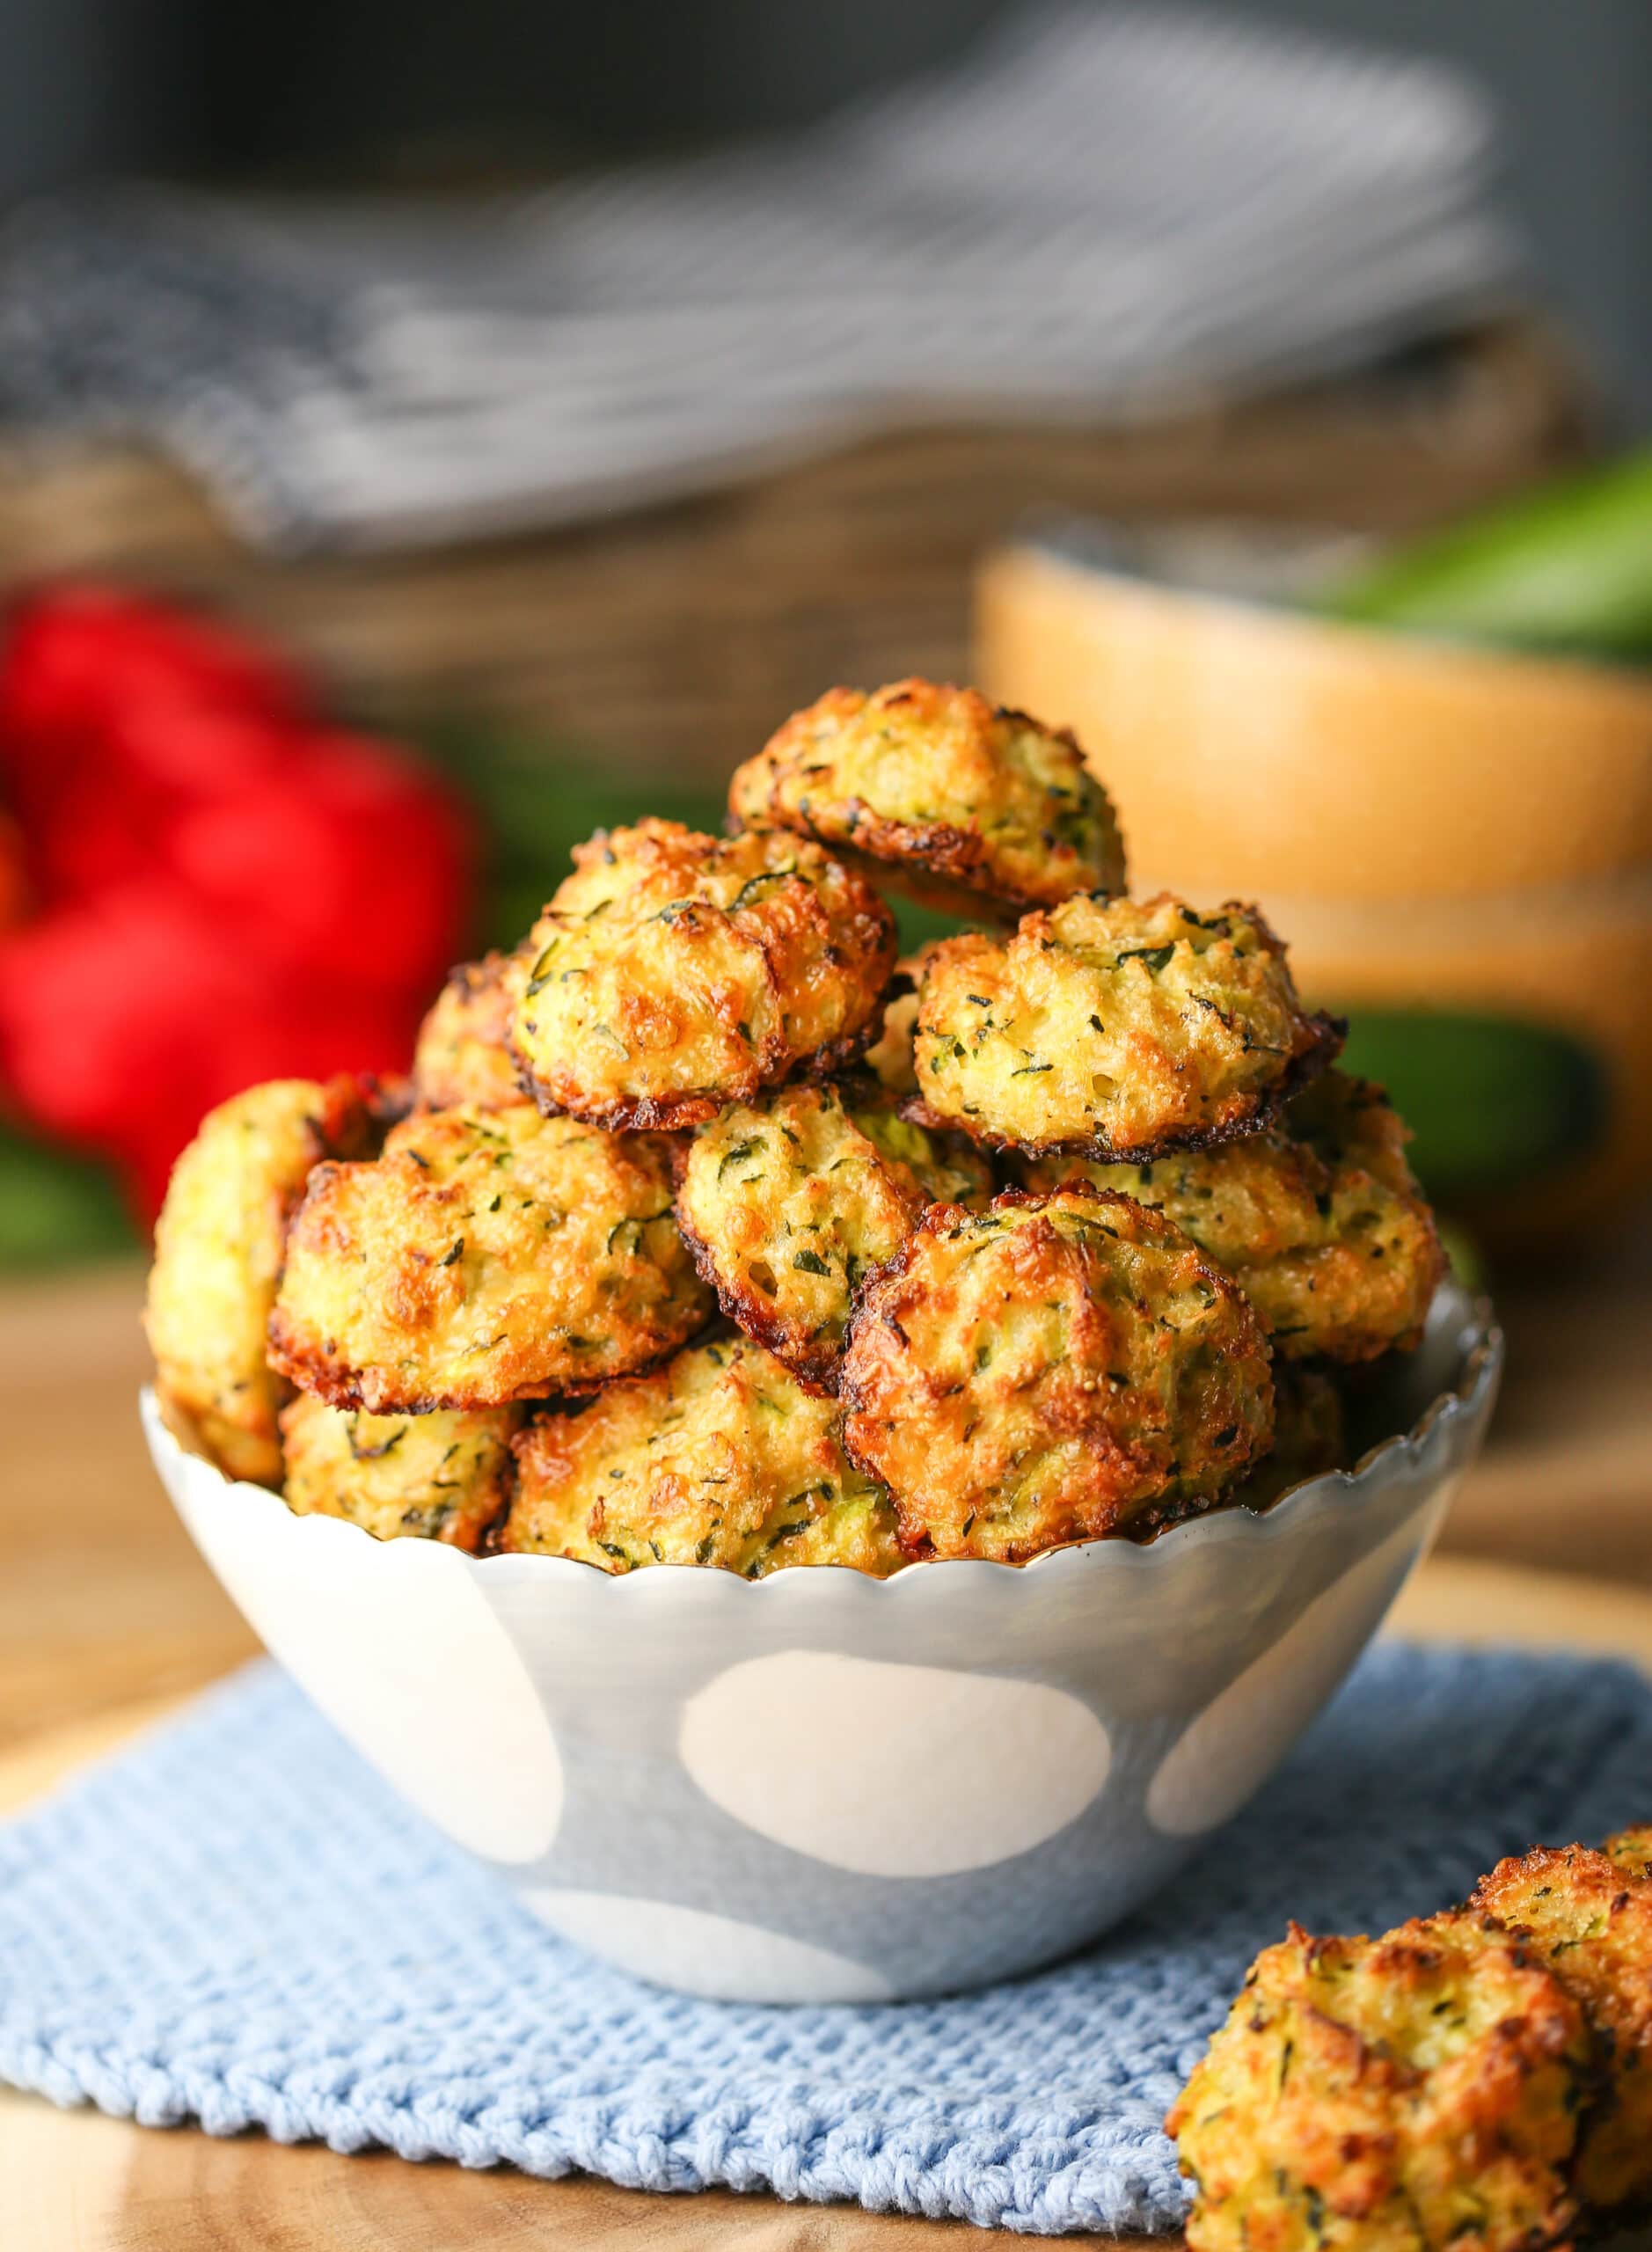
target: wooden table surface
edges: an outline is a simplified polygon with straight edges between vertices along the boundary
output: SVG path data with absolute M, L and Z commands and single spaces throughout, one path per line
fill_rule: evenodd
M 0 1292 L 0 1423 L 10 1443 L 0 1519 L 8 1569 L 0 1582 L 0 1811 L 21 1805 L 251 1653 L 255 1646 L 173 1517 L 143 1452 L 133 1407 L 146 1362 L 135 1320 L 142 1279 L 125 1269 L 11 1285 Z M 255 2246 L 284 2252 L 513 2252 L 529 2247 L 588 2252 L 932 2252 L 983 2240 L 961 2225 L 909 2220 L 716 2193 L 679 2200 L 579 2180 L 549 2184 L 516 2175 L 274 2145 L 255 2135 L 220 2140 L 190 2129 L 152 2131 L 0 2093 L 0 2248 L 9 2252 L 206 2252 Z M 1603 1265 L 1513 1284 L 1498 1294 L 1510 1342 L 1509 1379 L 1492 1444 L 1457 1503 L 1444 1546 L 1401 1598 L 1393 1628 L 1418 1635 L 1612 1651 L 1652 1667 L 1652 1256 L 1644 1231 L 1634 1231 Z

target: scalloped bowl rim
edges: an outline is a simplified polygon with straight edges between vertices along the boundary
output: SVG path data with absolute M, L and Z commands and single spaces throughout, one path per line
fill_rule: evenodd
M 830 1580 L 866 1590 L 861 1599 L 894 1601 L 894 1590 L 920 1583 L 937 1572 L 995 1575 L 1022 1583 L 1079 1568 L 1135 1573 L 1164 1569 L 1215 1546 L 1252 1548 L 1284 1539 L 1305 1522 L 1383 1490 L 1390 1472 L 1416 1463 L 1438 1433 L 1462 1421 L 1476 1419 L 1501 1374 L 1505 1342 L 1488 1299 L 1447 1281 L 1436 1297 L 1435 1312 L 1456 1306 L 1457 1379 L 1432 1399 L 1407 1429 L 1375 1442 L 1349 1467 L 1320 1473 L 1289 1488 L 1265 1512 L 1234 1506 L 1188 1518 L 1144 1544 L 1112 1535 L 1057 1544 L 1021 1565 L 974 1557 L 917 1559 L 882 1579 L 839 1564 L 784 1568 L 754 1580 L 716 1568 L 664 1567 L 611 1574 L 582 1559 L 507 1553 L 479 1557 L 445 1543 L 425 1544 L 451 1559 L 451 1568 L 520 1581 L 606 1583 L 617 1590 L 634 1583 L 657 1591 L 620 1600 L 660 1601 L 659 1588 L 690 1582 L 700 1588 L 741 1589 L 742 1601 L 797 1600 L 796 1587 Z M 158 1468 L 172 1456 L 197 1464 L 226 1490 L 239 1489 L 252 1503 L 276 1506 L 288 1514 L 295 1537 L 316 1541 L 349 1535 L 376 1548 L 392 1547 L 349 1521 L 324 1515 L 296 1515 L 274 1489 L 229 1477 L 206 1455 L 186 1445 L 164 1420 L 152 1385 L 140 1393 L 140 1417 Z

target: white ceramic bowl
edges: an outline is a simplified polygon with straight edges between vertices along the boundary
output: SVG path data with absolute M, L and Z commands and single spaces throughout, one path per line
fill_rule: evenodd
M 1390 1431 L 1352 1470 L 1305 1481 L 1261 1517 L 1238 1510 L 1186 1523 L 1147 1546 L 1102 1539 L 1053 1551 L 1020 1569 L 987 1561 L 921 1562 L 881 1583 L 843 1568 L 791 1568 L 754 1583 L 716 1570 L 650 1568 L 614 1578 L 581 1562 L 532 1555 L 479 1559 L 417 1539 L 381 1543 L 338 1519 L 293 1517 L 276 1495 L 229 1480 L 173 1438 L 147 1394 L 142 1412 L 157 1466 L 191 1534 L 257 1633 L 357 1749 L 436 1825 L 496 1868 L 534 1912 L 570 1939 L 640 1976 L 705 1995 L 775 2002 L 897 1999 L 962 1989 L 1029 1970 L 1092 1941 L 1143 1899 L 1248 1800 L 1343 1679 L 1434 1534 L 1490 1415 L 1502 1355 L 1488 1309 L 1450 1285 L 1437 1298 L 1426 1340 L 1377 1411 Z

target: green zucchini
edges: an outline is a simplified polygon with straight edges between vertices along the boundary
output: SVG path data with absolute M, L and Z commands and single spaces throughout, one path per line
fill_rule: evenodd
M 1340 620 L 1462 641 L 1632 662 L 1652 658 L 1652 447 L 1632 452 L 1611 465 L 1555 483 L 1387 552 L 1374 564 L 1324 591 L 1312 605 L 1319 614 Z
M 1344 1067 L 1380 1082 L 1416 1136 L 1408 1154 L 1422 1184 L 1432 1195 L 1446 1199 L 1534 1187 L 1581 1161 L 1600 1146 L 1607 1124 L 1610 1091 L 1598 1059 L 1565 1031 L 1529 1021 L 1444 1009 L 1359 1009 L 1352 1012 Z

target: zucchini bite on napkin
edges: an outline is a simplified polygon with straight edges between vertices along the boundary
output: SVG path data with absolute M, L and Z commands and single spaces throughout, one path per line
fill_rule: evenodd
M 1652 1891 L 1643 1829 L 1590 1848 L 1538 1849 L 1499 1863 L 1462 1907 L 1408 1923 L 1378 1939 L 1311 1936 L 1293 1924 L 1286 1941 L 1264 1950 L 1166 2122 L 1195 2192 L 1186 2241 L 1197 2252 L 1532 2252 L 1561 2243 L 1575 2224 L 1641 2211 L 1652 2195 Z

